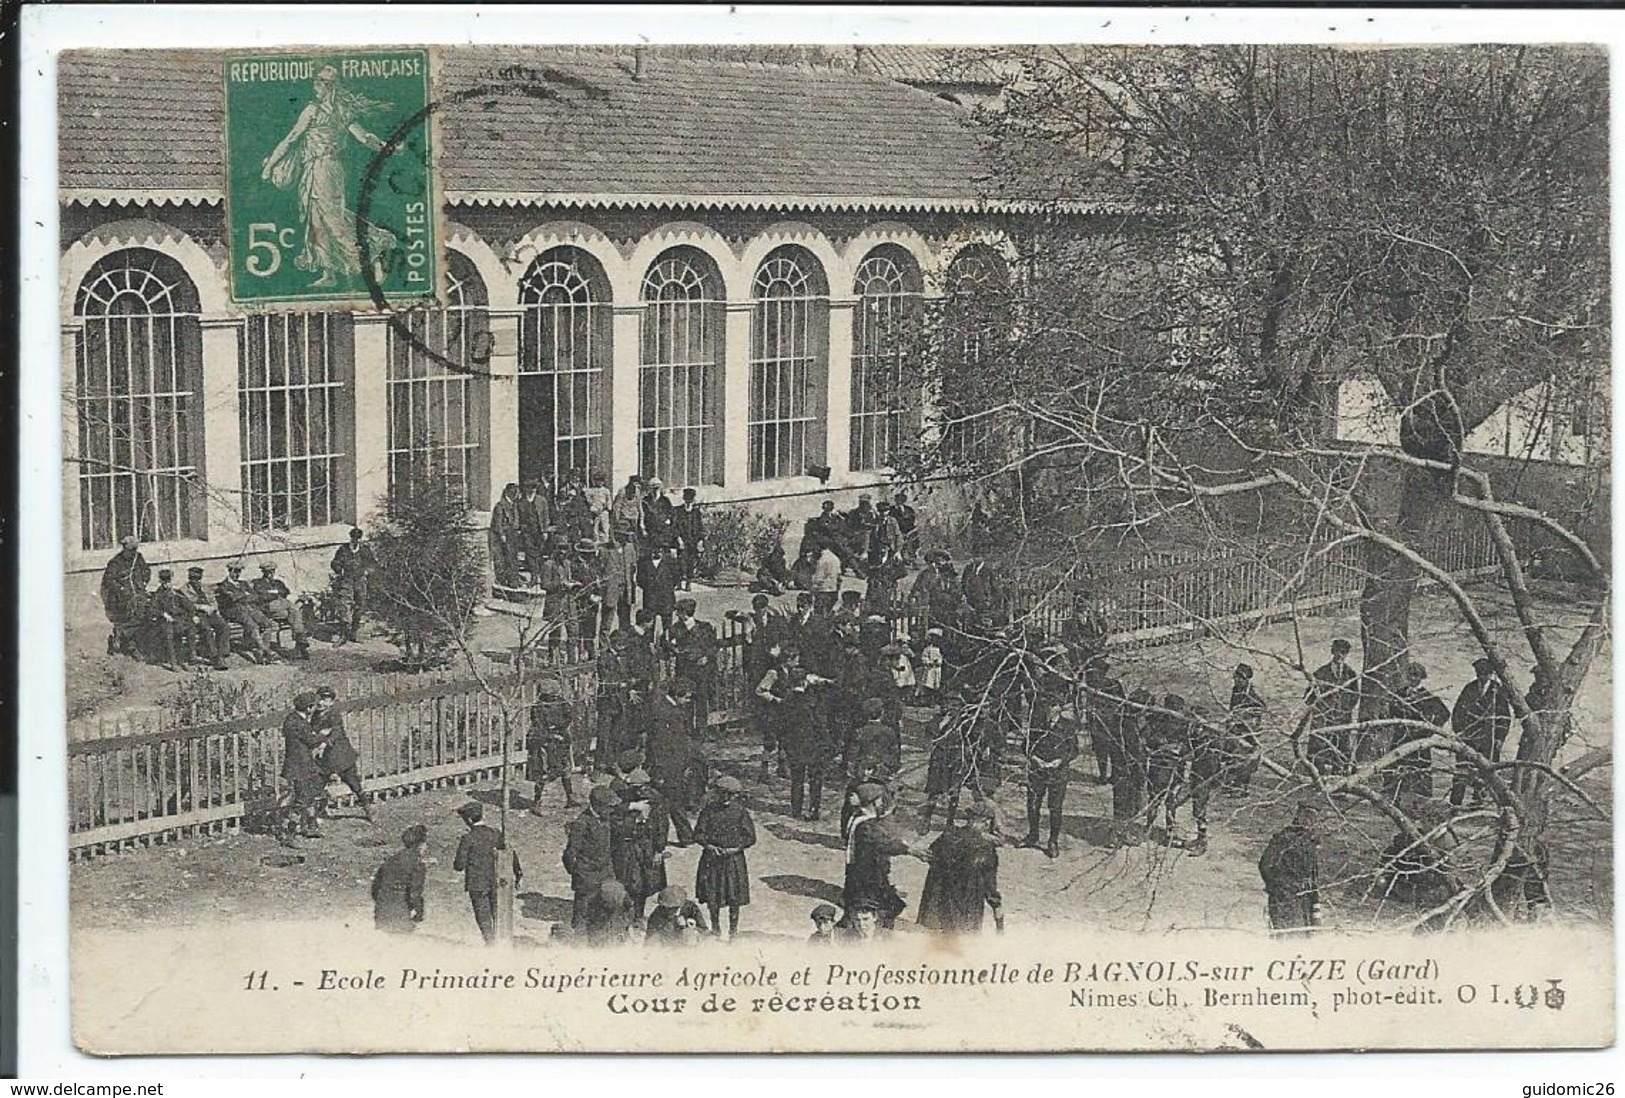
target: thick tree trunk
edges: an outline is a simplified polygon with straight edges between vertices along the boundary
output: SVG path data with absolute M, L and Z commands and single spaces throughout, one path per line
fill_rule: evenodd
M 1389 699 L 1401 688 L 1409 658 L 1409 612 L 1420 574 L 1414 562 L 1368 541 L 1365 556 L 1366 576 L 1361 596 L 1362 664 L 1360 722 L 1367 726 L 1357 740 L 1360 760 L 1374 759 L 1388 750 L 1387 735 L 1370 724 L 1387 716 Z M 1366 520 L 1373 528 L 1423 553 L 1451 513 L 1452 475 L 1401 463 L 1374 463 L 1372 474 L 1382 480 L 1362 496 Z M 1460 436 L 1459 421 L 1439 415 L 1427 404 L 1401 419 L 1401 446 L 1408 455 L 1435 460 L 1454 461 Z

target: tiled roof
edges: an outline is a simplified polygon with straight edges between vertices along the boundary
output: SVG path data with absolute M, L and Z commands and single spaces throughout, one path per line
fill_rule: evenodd
M 920 45 L 868 45 L 854 48 L 855 56 L 861 50 L 861 57 L 855 57 L 854 64 L 878 75 L 902 82 L 920 84 L 977 86 L 993 89 L 1004 87 L 1018 74 L 1019 66 L 1013 62 L 990 54 L 988 50 Z
M 502 202 L 551 201 L 602 204 L 975 208 L 987 194 L 985 151 L 959 107 L 885 77 L 837 69 L 672 59 L 651 47 L 637 76 L 632 57 L 587 50 L 460 46 L 441 50 L 443 186 L 452 201 Z M 223 94 L 218 55 L 193 52 L 128 51 L 64 53 L 60 63 L 60 183 L 67 200 L 118 201 L 141 197 L 179 201 L 210 201 L 223 191 Z

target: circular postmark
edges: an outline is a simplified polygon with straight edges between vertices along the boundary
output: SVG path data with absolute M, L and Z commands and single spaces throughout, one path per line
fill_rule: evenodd
M 391 169 L 392 160 L 417 134 L 426 133 L 436 121 L 460 106 L 515 98 L 536 104 L 537 109 L 607 97 L 605 89 L 577 75 L 549 66 L 511 65 L 456 91 L 434 100 L 402 121 L 383 141 L 362 173 L 355 215 L 356 244 L 362 259 L 361 268 L 368 297 L 401 341 L 418 354 L 450 372 L 488 377 L 493 342 L 487 329 L 468 341 L 468 359 L 460 360 L 426 339 L 427 324 L 419 331 L 411 322 L 413 314 L 442 308 L 438 293 L 404 307 L 386 296 L 378 268 L 386 263 L 411 262 L 396 251 L 384 256 L 375 255 L 368 230 L 369 218 L 380 188 L 399 188 L 403 182 Z M 440 164 L 434 163 L 425 184 L 430 200 L 440 206 L 434 222 L 441 235 L 445 234 L 445 207 L 434 181 Z M 431 152 L 437 161 L 447 153 L 443 145 L 436 143 Z M 434 239 L 428 246 L 441 253 L 446 248 L 442 239 Z

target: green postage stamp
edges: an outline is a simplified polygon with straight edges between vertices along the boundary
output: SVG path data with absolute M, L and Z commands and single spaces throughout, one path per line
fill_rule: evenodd
M 224 62 L 228 238 L 231 297 L 239 305 L 374 305 L 436 298 L 440 290 L 439 206 L 432 115 L 432 59 L 426 48 L 229 56 Z

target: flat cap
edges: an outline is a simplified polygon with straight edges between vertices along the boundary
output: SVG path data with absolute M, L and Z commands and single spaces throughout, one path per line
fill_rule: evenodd
M 482 803 L 476 802 L 468 802 L 458 808 L 456 812 L 461 818 L 470 823 L 476 823 L 482 820 L 484 812 Z
M 427 835 L 427 828 L 421 824 L 414 824 L 404 829 L 400 836 L 403 846 L 410 847 L 419 845 L 426 841 Z
M 877 804 L 885 795 L 885 788 L 881 784 L 870 782 L 859 783 L 855 791 L 860 804 L 865 805 Z
M 657 900 L 657 906 L 665 908 L 681 908 L 688 900 L 688 894 L 684 886 L 673 884 L 667 886 L 658 893 Z
M 629 772 L 624 779 L 626 785 L 633 787 L 641 787 L 650 785 L 651 778 L 647 771 L 640 766 Z
M 731 775 L 723 775 L 717 779 L 714 786 L 717 791 L 729 794 L 740 794 L 743 790 L 742 783 L 736 778 Z
M 589 793 L 589 806 L 594 809 L 605 810 L 615 807 L 618 801 L 616 793 L 609 786 L 595 786 Z
M 811 919 L 815 922 L 836 921 L 840 912 L 833 905 L 826 903 L 821 903 L 814 908 L 811 913 Z

